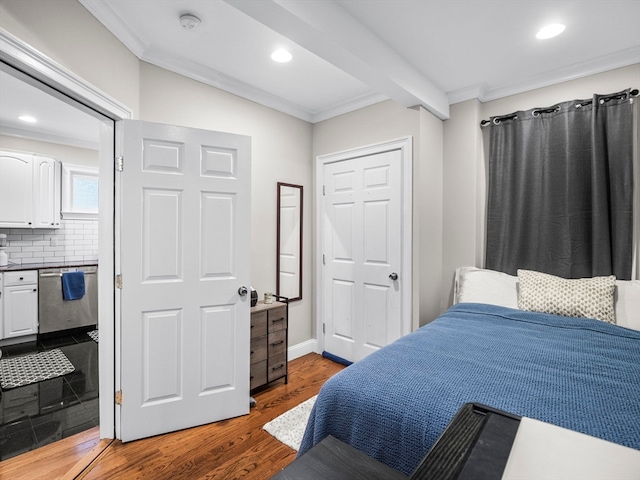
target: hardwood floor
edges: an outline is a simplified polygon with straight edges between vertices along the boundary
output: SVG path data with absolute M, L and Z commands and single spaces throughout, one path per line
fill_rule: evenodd
M 46 447 L 0 463 L 0 478 L 24 479 L 49 478 L 60 478 L 72 468 L 79 474 L 74 478 L 90 480 L 121 479 L 159 480 L 168 479 L 268 479 L 295 459 L 296 452 L 274 438 L 262 429 L 263 424 L 317 394 L 324 381 L 345 367 L 315 354 L 310 354 L 289 362 L 289 382 L 286 386 L 282 381 L 254 396 L 258 404 L 248 415 L 212 424 L 123 444 L 117 440 L 110 443 L 101 452 L 89 451 L 98 444 L 97 432 L 93 432 L 93 444 L 87 443 L 89 434 L 77 443 L 70 441 L 76 437 L 67 438 L 66 450 L 58 442 L 50 447 L 59 447 L 54 451 L 41 453 Z M 88 466 L 83 470 L 77 465 L 85 454 L 89 454 Z M 45 457 L 48 476 L 39 477 L 39 468 L 44 467 Z M 83 454 L 78 450 L 83 441 L 86 445 Z

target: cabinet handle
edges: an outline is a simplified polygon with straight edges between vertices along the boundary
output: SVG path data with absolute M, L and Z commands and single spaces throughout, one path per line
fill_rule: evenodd
M 253 351 L 251 351 L 250 354 L 252 355 L 256 352 Z
M 272 320 L 272 323 L 280 322 L 285 320 L 285 318 L 283 317 L 281 318 Z
M 269 344 L 272 346 L 274 346 L 284 343 L 284 340 L 279 341 L 274 343 Z
M 34 287 L 33 292 L 36 292 L 38 290 L 35 288 Z
M 284 368 L 284 364 L 282 364 L 276 367 L 272 367 L 272 371 L 274 371 Z
M 24 280 L 24 277 L 19 277 L 20 282 L 21 281 Z

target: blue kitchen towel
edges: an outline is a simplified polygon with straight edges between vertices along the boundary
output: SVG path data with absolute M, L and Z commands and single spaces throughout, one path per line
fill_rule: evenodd
M 77 271 L 75 272 L 67 272 L 62 274 L 62 280 L 63 300 L 74 300 L 81 299 L 85 294 L 85 286 L 84 271 Z

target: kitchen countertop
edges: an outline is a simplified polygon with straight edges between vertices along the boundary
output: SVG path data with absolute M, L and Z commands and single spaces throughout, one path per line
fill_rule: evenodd
M 86 266 L 97 266 L 99 261 L 82 261 L 66 262 L 62 261 L 60 262 L 38 263 L 11 264 L 0 268 L 0 272 L 22 271 L 27 270 L 39 270 L 51 268 L 72 268 Z

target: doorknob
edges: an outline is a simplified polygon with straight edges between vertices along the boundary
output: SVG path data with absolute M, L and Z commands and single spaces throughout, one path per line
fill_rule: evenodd
M 238 290 L 238 294 L 241 296 L 245 296 L 248 294 L 248 290 L 247 287 L 243 286 L 240 286 Z
M 398 278 L 398 274 L 394 272 L 389 275 L 389 277 L 392 281 L 396 281 Z

